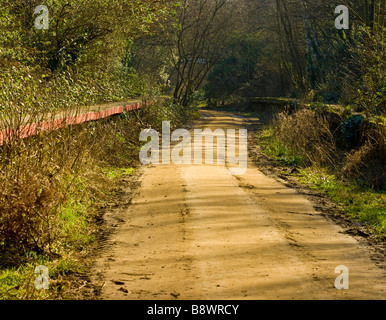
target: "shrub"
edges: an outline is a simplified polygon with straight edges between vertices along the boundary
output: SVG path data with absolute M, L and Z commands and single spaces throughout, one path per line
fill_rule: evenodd
M 340 125 L 339 131 L 339 135 L 337 139 L 342 147 L 348 149 L 352 149 L 360 146 L 363 142 L 362 140 L 366 122 L 365 118 L 361 115 L 357 115 L 350 116 L 350 117 Z
M 356 142 L 359 146 L 353 149 L 346 154 L 341 175 L 346 177 L 358 179 L 363 183 L 373 188 L 381 190 L 386 187 L 386 127 L 382 122 L 372 121 L 367 121 L 366 125 L 362 125 L 361 130 L 360 141 L 366 141 L 360 144 Z
M 273 124 L 277 139 L 299 154 L 305 159 L 307 159 L 309 164 L 324 165 L 329 165 L 334 166 L 337 152 L 333 135 L 330 130 L 328 122 L 323 116 L 317 116 L 312 110 L 303 109 L 291 115 L 284 113 L 280 113 L 276 118 Z

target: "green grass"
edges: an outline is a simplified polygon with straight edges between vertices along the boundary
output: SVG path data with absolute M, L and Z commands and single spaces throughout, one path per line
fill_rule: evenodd
M 43 299 L 47 296 L 45 290 L 39 291 L 35 290 L 34 283 L 35 279 L 38 275 L 34 274 L 35 267 L 40 264 L 28 263 L 16 268 L 0 270 L 0 300 L 6 300 L 35 299 Z M 44 261 L 41 262 L 45 265 L 48 264 Z
M 21 263 L 16 267 L 8 267 L 0 269 L 0 300 L 36 300 L 55 299 L 62 294 L 63 289 L 67 289 L 65 295 L 71 295 L 71 289 L 68 290 L 69 283 L 66 277 L 72 274 L 84 273 L 83 265 L 79 263 L 79 257 L 88 252 L 90 244 L 96 239 L 93 227 L 89 220 L 92 210 L 93 205 L 90 192 L 86 189 L 87 183 L 80 178 L 68 177 L 74 180 L 73 187 L 66 201 L 60 209 L 58 217 L 58 225 L 57 229 L 56 240 L 51 249 L 52 252 L 59 253 L 61 257 L 50 257 L 46 255 L 39 255 L 34 252 L 30 252 L 25 255 L 25 261 Z M 39 290 L 35 289 L 35 280 L 39 274 L 34 274 L 35 268 L 39 265 L 48 266 L 50 282 L 48 291 L 43 289 Z M 121 177 L 133 174 L 135 168 L 118 168 L 112 167 L 103 170 L 105 175 L 113 182 Z
M 300 181 L 311 188 L 322 191 L 333 200 L 338 203 L 345 214 L 352 219 L 367 225 L 370 231 L 381 239 L 386 237 L 386 191 L 378 191 L 371 189 L 362 187 L 352 182 L 343 181 L 337 178 L 334 174 L 328 173 L 327 169 L 303 168 L 300 171 Z
M 263 129 L 258 133 L 259 144 L 261 147 L 263 152 L 274 159 L 281 164 L 287 166 L 300 166 L 304 165 L 305 161 L 304 157 L 300 154 L 297 153 L 289 148 L 283 143 L 275 139 L 274 133 L 272 129 L 267 127 Z
M 89 204 L 70 198 L 61 209 L 58 216 L 58 231 L 60 234 L 51 249 L 53 253 L 60 252 L 60 257 L 54 256 L 40 255 L 32 251 L 25 254 L 25 262 L 20 263 L 17 267 L 9 267 L 0 269 L 0 300 L 39 300 L 56 298 L 63 288 L 62 279 L 69 274 L 82 272 L 82 267 L 77 261 L 76 255 L 95 239 L 87 221 L 87 213 L 89 208 Z M 38 275 L 34 273 L 35 268 L 40 265 L 48 266 L 50 281 L 50 288 L 47 290 L 37 290 L 35 287 L 35 280 Z
M 300 172 L 294 175 L 300 182 L 309 187 L 324 193 L 339 205 L 341 209 L 349 218 L 360 222 L 368 226 L 369 231 L 381 241 L 385 241 L 386 235 L 386 195 L 385 191 L 379 191 L 364 187 L 353 181 L 345 181 L 337 177 L 337 174 L 326 168 L 305 167 L 304 157 L 289 148 L 275 138 L 273 130 L 268 127 L 264 127 L 257 135 L 259 143 L 263 152 L 275 161 L 284 166 L 292 167 L 296 166 Z
M 70 256 L 65 256 L 58 259 L 54 259 L 31 252 L 27 255 L 30 261 L 19 266 L 0 270 L 0 300 L 39 300 L 56 299 L 68 285 L 68 281 L 64 278 L 74 273 L 84 273 L 83 267 L 77 260 Z M 48 267 L 49 283 L 49 289 L 37 289 L 35 286 L 35 282 L 39 274 L 35 274 L 36 267 L 42 265 Z
M 60 243 L 62 249 L 79 250 L 86 246 L 90 243 L 95 239 L 90 230 L 88 223 L 88 211 L 91 206 L 91 202 L 87 201 L 81 201 L 76 199 L 70 198 L 64 206 L 60 212 L 59 216 L 60 230 L 65 241 Z
M 133 174 L 135 170 L 134 168 L 130 167 L 128 168 L 108 168 L 104 169 L 104 173 L 111 179 L 115 179 L 120 178 L 124 176 L 129 176 Z
M 92 194 L 85 189 L 86 182 L 78 178 L 69 177 L 69 179 L 74 181 L 73 188 L 68 196 L 67 200 L 61 207 L 59 211 L 54 243 L 52 244 L 51 251 L 61 256 L 51 256 L 44 255 L 40 255 L 33 251 L 25 254 L 24 260 L 13 267 L 8 266 L 0 269 L 0 300 L 36 300 L 55 299 L 62 294 L 63 289 L 68 289 L 68 281 L 65 280 L 67 276 L 76 273 L 83 273 L 83 267 L 78 261 L 79 257 L 88 252 L 90 244 L 96 239 L 92 223 L 89 220 L 92 210 L 93 203 L 91 198 Z M 34 273 L 35 269 L 38 265 L 43 265 L 48 267 L 50 280 L 50 286 L 48 290 L 37 290 L 35 287 L 35 280 L 38 275 Z M 134 170 L 133 168 L 111 168 L 110 170 L 106 170 L 105 174 L 113 181 L 125 175 L 132 174 Z M 8 255 L 9 261 L 14 261 L 14 257 Z M 5 256 L 1 258 L 4 261 L 7 257 Z

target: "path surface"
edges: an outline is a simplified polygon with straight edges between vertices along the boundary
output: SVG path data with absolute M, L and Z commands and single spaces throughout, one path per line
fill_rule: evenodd
M 130 207 L 116 216 L 120 223 L 99 255 L 91 274 L 94 281 L 102 287 L 100 298 L 105 299 L 333 299 L 386 299 L 386 275 L 381 263 L 372 260 L 368 249 L 354 238 L 314 209 L 312 203 L 296 191 L 263 174 L 248 160 L 248 171 L 242 176 L 230 176 L 226 167 L 214 165 L 153 165 L 144 168 L 140 187 Z M 243 120 L 226 113 L 205 110 L 206 121 L 197 123 L 196 128 L 243 128 Z M 338 290 L 334 287 L 335 267 L 345 265 L 349 270 L 349 290 Z

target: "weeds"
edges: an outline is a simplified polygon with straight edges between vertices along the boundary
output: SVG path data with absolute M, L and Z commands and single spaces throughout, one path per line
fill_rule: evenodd
M 371 233 L 383 242 L 386 236 L 386 201 L 384 188 L 385 182 L 385 127 L 382 122 L 365 120 L 361 117 L 356 116 L 349 121 L 344 121 L 342 126 L 338 126 L 338 130 L 332 132 L 330 129 L 331 125 L 326 117 L 307 109 L 303 109 L 291 115 L 280 113 L 272 123 L 264 126 L 258 133 L 258 142 L 263 152 L 282 165 L 297 168 L 296 173 L 302 183 L 323 192 L 340 205 L 347 216 L 366 225 Z M 349 124 L 356 122 L 360 123 L 360 137 L 358 131 Z M 353 135 L 355 135 L 355 143 L 353 143 Z M 344 138 L 346 143 L 341 143 Z M 352 147 L 347 151 L 348 146 Z
M 81 268 L 76 262 L 77 256 L 87 252 L 89 244 L 95 240 L 97 228 L 94 223 L 96 214 L 103 203 L 110 202 L 114 196 L 114 182 L 123 176 L 130 175 L 139 163 L 138 154 L 140 146 L 139 135 L 142 129 L 150 127 L 161 127 L 161 121 L 168 118 L 178 126 L 192 116 L 185 111 L 170 119 L 170 115 L 179 108 L 167 102 L 161 101 L 137 111 L 129 112 L 99 121 L 67 126 L 58 130 L 42 132 L 26 139 L 16 138 L 7 141 L 0 146 L 0 289 L 0 299 L 41 299 L 57 294 L 62 294 L 62 278 L 70 272 L 80 272 Z M 34 290 L 33 281 L 36 277 L 33 271 L 37 264 L 43 264 L 49 267 L 52 287 L 47 293 Z M 26 124 L 36 120 L 32 117 L 26 117 Z M 42 118 L 53 117 L 52 113 L 41 115 Z
M 369 230 L 381 240 L 386 238 L 386 193 L 383 191 L 378 191 L 368 188 L 364 188 L 353 183 L 341 180 L 337 176 L 327 172 L 327 170 L 312 168 L 300 169 L 301 181 L 312 188 L 323 191 L 333 200 L 340 204 L 342 209 L 347 216 L 368 226 Z
M 302 156 L 293 151 L 282 142 L 278 141 L 278 139 L 274 138 L 274 130 L 268 127 L 260 131 L 259 136 L 259 143 L 262 148 L 266 154 L 273 157 L 282 164 L 289 166 L 301 166 L 305 163 L 306 159 Z
M 337 152 L 334 137 L 330 130 L 328 122 L 324 117 L 318 116 L 311 110 L 304 109 L 290 115 L 283 113 L 279 114 L 273 123 L 274 130 L 278 140 L 282 142 L 297 154 L 306 159 L 309 164 L 318 165 L 327 165 L 334 166 Z

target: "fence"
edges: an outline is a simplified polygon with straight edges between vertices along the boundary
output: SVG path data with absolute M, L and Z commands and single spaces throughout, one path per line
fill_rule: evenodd
M 74 116 L 67 117 L 55 119 L 54 120 L 35 123 L 24 125 L 17 128 L 0 131 L 0 146 L 5 142 L 9 142 L 16 137 L 17 138 L 21 138 L 23 139 L 37 134 L 44 131 L 51 131 L 56 130 L 69 125 L 74 125 L 83 123 L 91 121 L 95 121 L 115 115 L 123 113 L 123 112 L 136 110 L 140 108 L 142 104 L 138 102 L 138 103 L 131 104 L 123 106 L 118 106 L 107 109 L 94 112 L 89 112 Z

